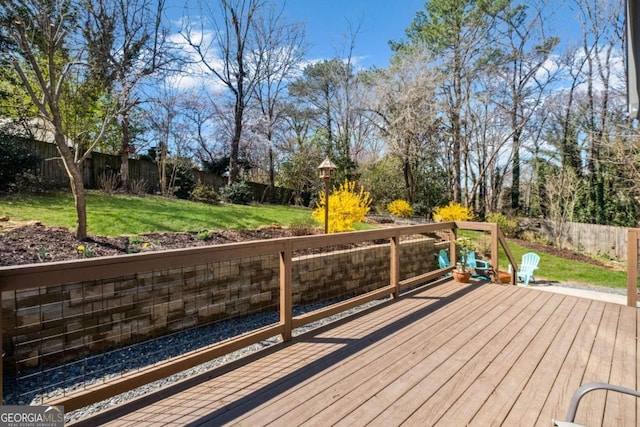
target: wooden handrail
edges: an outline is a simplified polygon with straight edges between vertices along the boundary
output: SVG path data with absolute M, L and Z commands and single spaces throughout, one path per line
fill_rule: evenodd
M 126 255 L 24 265 L 0 267 L 0 292 L 28 289 L 36 287 L 95 280 L 96 278 L 107 279 L 114 278 L 162 269 L 172 269 L 214 262 L 227 261 L 247 257 L 255 257 L 280 253 L 286 250 L 285 246 L 290 244 L 290 251 L 350 244 L 366 241 L 385 240 L 405 235 L 422 234 L 454 228 L 454 222 L 429 224 L 323 235 L 303 236 L 209 246 L 172 250 L 166 250 Z
M 515 259 L 509 248 L 505 237 L 501 231 L 496 226 L 497 230 L 498 240 L 503 249 L 512 268 L 513 273 L 511 276 L 511 284 L 514 285 L 516 284 L 517 276 L 516 272 L 517 272 L 519 268 Z

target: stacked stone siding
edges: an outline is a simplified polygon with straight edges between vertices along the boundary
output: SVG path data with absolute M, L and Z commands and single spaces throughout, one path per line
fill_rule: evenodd
M 21 367 L 47 366 L 86 355 L 227 319 L 268 311 L 277 311 L 279 304 L 279 255 L 268 256 L 213 263 L 184 268 L 142 273 L 113 280 L 99 280 L 3 293 L 2 298 L 5 360 L 8 370 L 18 361 Z M 389 244 L 293 258 L 293 305 L 345 298 L 371 291 L 389 284 Z M 430 238 L 401 243 L 401 280 L 437 269 L 435 255 L 440 247 Z

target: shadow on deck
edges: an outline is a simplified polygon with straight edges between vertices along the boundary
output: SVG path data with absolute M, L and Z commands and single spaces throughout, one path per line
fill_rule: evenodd
M 518 287 L 473 283 L 468 286 L 448 281 L 441 285 L 426 287 L 408 294 L 392 304 L 387 303 L 323 327 L 178 384 L 75 423 L 76 426 L 115 425 L 252 425 L 434 425 L 550 425 L 553 418 L 564 418 L 573 391 L 583 383 L 594 381 L 609 382 L 637 389 L 640 375 L 638 368 L 638 310 L 624 306 Z M 596 392 L 582 401 L 576 422 L 591 425 L 638 425 L 639 403 L 633 397 Z

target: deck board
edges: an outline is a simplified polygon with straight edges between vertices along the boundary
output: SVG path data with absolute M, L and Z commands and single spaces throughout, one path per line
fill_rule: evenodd
M 543 425 L 545 420 L 554 419 L 564 419 L 573 393 L 582 383 L 585 368 L 588 361 L 597 327 L 600 321 L 605 304 L 601 302 L 591 301 L 584 318 L 570 348 L 564 356 L 560 353 L 555 354 L 556 357 L 563 359 L 563 363 L 537 420 L 537 425 Z
M 517 401 L 525 401 L 522 397 L 522 392 L 538 366 L 552 347 L 552 343 L 560 332 L 570 314 L 575 302 L 565 297 L 556 305 L 550 301 L 548 306 L 553 307 L 553 311 L 546 317 L 544 312 L 539 315 L 528 324 L 527 328 L 539 330 L 527 346 L 523 349 L 517 347 L 513 349 L 518 359 L 510 367 L 508 371 L 503 371 L 504 376 L 500 384 L 497 384 L 489 399 L 484 404 L 474 418 L 474 425 L 489 425 L 495 421 L 501 421 L 506 419 Z M 542 367 L 546 372 L 545 377 L 548 377 L 548 366 Z
M 531 318 L 542 309 L 548 306 L 548 296 L 538 294 L 531 303 L 525 299 L 520 299 L 502 316 L 488 325 L 470 341 L 460 348 L 456 348 L 453 356 L 427 376 L 407 394 L 411 397 L 409 409 L 413 415 L 406 421 L 415 425 L 434 425 L 446 409 L 460 399 L 461 395 L 476 384 L 484 392 L 489 392 L 487 385 L 495 380 L 488 375 L 482 375 L 487 368 L 497 368 L 500 361 L 508 359 L 511 354 L 509 346 L 516 339 L 516 344 L 529 339 L 526 333 L 522 334 Z M 401 417 L 404 408 L 395 405 L 391 410 L 383 413 L 376 424 L 381 425 L 393 423 Z M 486 364 L 495 361 L 492 365 Z
M 574 339 L 584 319 L 586 311 L 590 305 L 590 301 L 585 299 L 578 299 L 572 308 L 570 313 L 542 359 L 539 362 L 517 401 L 504 421 L 504 425 L 535 425 L 545 401 L 553 386 L 553 381 L 559 376 L 564 359 L 557 356 L 567 354 Z
M 534 330 L 538 329 L 537 335 L 531 336 L 525 347 L 516 342 L 511 343 L 504 349 L 511 352 L 507 357 L 495 360 L 483 374 L 490 382 L 480 390 L 477 384 L 467 394 L 474 393 L 486 398 L 473 407 L 478 412 L 473 415 L 473 425 L 489 425 L 493 422 L 506 418 L 515 402 L 519 397 L 534 369 L 540 362 L 546 351 L 555 337 L 572 307 L 570 303 L 562 304 L 563 300 L 556 305 L 551 301 L 525 326 L 530 332 L 520 337 L 528 337 L 534 334 Z M 461 410 L 469 399 L 463 398 L 458 401 L 458 405 L 449 409 L 447 417 L 440 420 L 443 426 L 454 421 L 467 423 L 472 419 L 461 419 Z M 542 322 L 547 328 L 539 327 L 535 322 Z M 488 391 L 492 391 L 490 395 L 486 395 Z
M 214 370 L 204 375 L 77 423 L 81 425 L 143 426 L 214 425 L 381 425 L 528 425 L 550 426 L 552 418 L 564 419 L 572 393 L 580 384 L 590 381 L 608 381 L 637 389 L 640 378 L 638 367 L 640 318 L 633 308 L 519 287 L 489 284 L 460 285 L 451 281 L 404 296 L 399 300 L 296 338 L 292 341 Z M 594 392 L 580 406 L 577 421 L 590 425 L 638 425 L 639 400 L 603 392 Z
M 412 355 L 421 354 L 428 348 L 438 348 L 453 332 L 452 328 L 446 329 L 448 324 L 443 321 L 452 316 L 460 316 L 460 308 L 448 307 L 431 316 L 424 324 L 424 330 L 408 329 L 400 331 L 379 344 L 378 348 L 370 347 L 366 352 L 356 355 L 347 362 L 337 367 L 331 376 L 324 376 L 314 383 L 311 390 L 296 390 L 303 401 L 299 406 L 294 407 L 291 402 L 284 402 L 279 405 L 280 416 L 277 422 L 286 424 L 305 415 L 310 416 L 329 408 L 333 415 L 338 413 L 337 409 L 345 410 L 345 405 L 357 404 L 352 393 L 355 389 L 374 390 L 379 387 L 378 383 L 397 375 L 413 364 Z M 476 300 L 466 307 L 473 314 L 465 318 L 456 328 L 464 328 L 483 316 L 488 308 L 482 306 L 482 300 Z M 249 426 L 263 418 L 263 411 L 259 411 L 254 418 L 245 418 Z M 330 423 L 330 414 L 324 414 L 326 421 Z M 378 365 L 382 367 L 383 373 L 379 373 Z M 349 402 L 340 402 L 345 396 Z M 362 399 L 365 394 L 363 393 L 357 396 Z M 496 292 L 495 297 L 501 297 Z
M 500 309 L 490 311 L 488 315 L 475 322 L 433 349 L 429 354 L 415 354 L 414 358 L 417 362 L 403 365 L 403 371 L 399 376 L 383 388 L 373 387 L 369 388 L 364 392 L 369 399 L 345 417 L 344 424 L 360 420 L 366 422 L 376 417 L 374 424 L 387 423 L 391 420 L 399 420 L 417 410 L 427 397 L 434 394 L 466 361 L 455 356 L 464 350 L 472 354 L 481 349 L 486 340 L 493 335 L 503 326 L 502 321 L 507 318 L 499 316 L 501 310 L 514 302 L 513 297 L 502 301 L 502 305 L 497 305 Z M 402 408 L 397 407 L 394 402 L 401 398 L 403 402 Z M 355 398 L 361 400 L 363 396 L 359 395 Z
M 636 368 L 636 352 L 635 348 L 636 344 L 636 325 L 635 318 L 631 310 L 622 310 L 620 314 L 615 341 L 611 373 L 609 383 L 616 384 L 630 388 L 635 388 Z M 635 415 L 636 397 L 626 395 L 619 393 L 607 393 L 606 400 L 606 408 L 603 422 L 603 426 L 635 426 Z
M 611 366 L 616 333 L 611 331 L 616 331 L 619 315 L 619 306 L 611 304 L 605 306 L 602 318 L 597 331 L 587 366 L 582 381 L 584 383 L 599 381 L 608 382 L 610 377 Z M 599 424 L 603 421 L 606 391 L 597 391 L 588 394 L 584 397 L 576 418 L 576 423 L 588 424 L 588 420 L 594 420 Z
M 368 370 L 364 371 L 366 382 L 357 382 L 357 378 L 346 376 L 332 389 L 328 390 L 326 394 L 334 393 L 339 390 L 340 394 L 333 394 L 340 400 L 332 399 L 330 406 L 325 403 L 324 412 L 317 414 L 329 422 L 336 422 L 343 418 L 345 423 L 349 422 L 349 415 L 357 417 L 362 421 L 366 420 L 367 404 L 372 407 L 374 416 L 381 410 L 380 406 L 375 400 L 379 400 L 384 394 L 394 392 L 393 384 L 409 371 L 416 371 L 425 358 L 431 357 L 433 360 L 444 361 L 451 352 L 448 347 L 454 339 L 463 342 L 467 341 L 480 330 L 482 325 L 481 321 L 487 321 L 486 308 L 470 305 L 465 307 L 470 313 L 465 320 L 454 325 L 438 317 L 434 317 L 435 323 L 433 327 L 429 324 L 423 325 L 428 329 L 401 347 L 392 342 L 373 355 L 374 364 Z M 353 388 L 356 383 L 359 392 L 355 394 L 343 392 L 345 387 Z M 477 305 L 482 303 L 482 298 L 474 301 Z M 371 400 L 376 394 L 381 394 L 372 402 Z M 399 392 L 405 391 L 403 385 Z M 353 361 L 357 366 L 358 360 Z M 306 405 L 301 410 L 306 410 Z

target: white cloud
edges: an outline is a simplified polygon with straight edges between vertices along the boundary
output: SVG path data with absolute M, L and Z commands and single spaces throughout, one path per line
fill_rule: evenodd
M 174 44 L 181 54 L 185 62 L 180 72 L 175 74 L 167 79 L 169 84 L 176 89 L 185 90 L 205 87 L 215 93 L 222 91 L 226 88 L 215 75 L 205 66 L 199 53 L 187 42 L 182 34 L 176 33 L 168 37 L 170 42 Z M 216 55 L 217 51 L 213 47 L 213 41 L 214 33 L 210 31 L 205 32 L 193 32 L 190 34 L 192 43 L 201 47 L 201 51 L 207 64 L 212 68 L 220 71 L 225 63 Z

